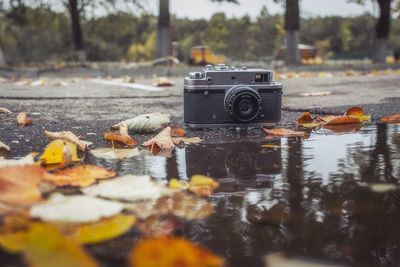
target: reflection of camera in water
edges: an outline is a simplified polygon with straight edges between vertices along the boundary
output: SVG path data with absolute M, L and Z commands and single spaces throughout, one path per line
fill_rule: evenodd
M 282 164 L 281 159 L 280 140 L 273 140 L 268 142 L 275 145 L 276 149 L 268 149 L 261 147 L 266 142 L 249 142 L 251 141 L 241 142 L 216 144 L 212 144 L 201 146 L 190 146 L 185 148 L 186 166 L 188 177 L 195 174 L 204 174 L 214 178 L 220 182 L 222 191 L 231 191 L 243 189 L 247 187 L 253 188 L 268 187 L 274 178 L 281 173 L 281 168 Z

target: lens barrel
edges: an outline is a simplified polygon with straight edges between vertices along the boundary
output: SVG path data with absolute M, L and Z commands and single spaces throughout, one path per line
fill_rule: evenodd
M 225 95 L 224 104 L 225 110 L 227 114 L 235 120 L 241 122 L 245 123 L 250 122 L 256 119 L 259 115 L 262 109 L 261 104 L 261 98 L 257 91 L 247 86 L 240 85 L 230 88 Z

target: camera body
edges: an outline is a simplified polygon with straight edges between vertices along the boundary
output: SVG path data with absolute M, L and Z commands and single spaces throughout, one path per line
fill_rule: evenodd
M 268 127 L 275 126 L 281 119 L 282 84 L 273 80 L 273 75 L 272 71 L 264 69 L 248 69 L 245 67 L 236 68 L 222 64 L 214 66 L 208 64 L 202 72 L 192 72 L 184 79 L 184 122 L 187 127 L 192 128 L 215 127 Z

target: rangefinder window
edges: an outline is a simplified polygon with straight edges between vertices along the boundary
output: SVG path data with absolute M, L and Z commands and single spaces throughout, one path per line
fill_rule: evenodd
M 255 76 L 255 80 L 256 84 L 258 82 L 262 83 L 260 82 L 270 82 L 269 75 L 268 73 L 256 73 Z

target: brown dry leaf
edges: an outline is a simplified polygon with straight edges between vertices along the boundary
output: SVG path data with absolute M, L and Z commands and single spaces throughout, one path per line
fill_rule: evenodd
M 264 127 L 264 131 L 268 134 L 267 135 L 279 137 L 290 137 L 294 136 L 301 137 L 306 137 L 307 135 L 307 133 L 302 131 L 296 131 L 288 129 L 279 128 L 271 129 L 265 129 Z
M 153 153 L 154 149 L 165 150 L 173 149 L 176 146 L 171 136 L 171 127 L 168 126 L 154 137 L 147 141 L 143 143 L 143 146 L 147 147 L 151 147 L 150 148 Z
M 344 115 L 347 116 L 351 116 L 360 117 L 364 115 L 364 112 L 362 108 L 357 106 L 353 107 L 352 107 L 347 110 Z
M 48 138 L 51 140 L 59 139 L 71 142 L 72 143 L 76 144 L 79 150 L 84 151 L 87 149 L 87 144 L 83 142 L 73 133 L 69 131 L 53 132 L 47 131 L 45 130 L 44 132 L 47 138 Z
M 196 144 L 198 144 L 202 142 L 203 140 L 201 138 L 197 137 L 176 137 L 172 138 L 175 144 L 178 144 L 182 142 L 187 145 Z
M 106 179 L 111 178 L 116 176 L 116 172 L 94 165 L 78 165 L 78 166 L 62 170 L 58 170 L 53 173 L 46 173 L 44 176 L 44 180 L 48 182 L 52 183 L 58 186 L 67 186 L 65 185 L 75 186 L 86 187 L 94 183 L 99 179 Z
M 44 175 L 44 171 L 42 168 L 35 166 L 31 166 L 15 166 L 0 168 L 0 201 L 10 204 L 15 205 L 29 205 L 37 202 L 41 200 L 41 193 L 39 190 L 39 184 L 41 180 Z
M 174 267 L 178 266 L 191 267 L 220 267 L 224 266 L 224 260 L 205 249 L 199 246 L 195 245 L 189 241 L 179 238 L 164 237 L 160 238 L 144 240 L 137 244 L 131 253 L 130 258 L 132 267 L 157 267 L 161 266 L 166 267 Z
M 186 132 L 185 129 L 184 129 L 180 127 L 173 127 L 172 125 L 171 130 L 171 136 L 174 137 L 184 137 L 186 136 Z
M 163 87 L 168 86 L 174 86 L 175 84 L 174 82 L 170 80 L 166 77 L 159 77 L 157 78 L 156 78 L 152 85 L 155 86 Z
M 353 123 L 351 124 L 342 124 L 330 125 L 326 125 L 323 127 L 337 133 L 355 132 L 362 128 L 363 125 L 360 123 Z
M 23 127 L 28 125 L 32 124 L 33 121 L 32 118 L 28 118 L 26 112 L 22 112 L 17 115 L 17 121 L 19 125 Z
M 396 115 L 391 115 L 380 118 L 379 121 L 381 123 L 396 124 L 400 123 L 400 114 L 394 114 Z
M 133 146 L 137 144 L 136 140 L 135 140 L 129 135 L 128 131 L 128 127 L 127 123 L 121 123 L 119 126 L 119 133 L 112 132 L 106 133 L 105 132 L 104 137 L 106 140 L 113 141 L 118 141 L 118 142 L 126 144 L 128 146 Z
M 9 109 L 2 107 L 0 107 L 0 113 L 12 114 L 12 113 Z
M 357 123 L 361 123 L 361 122 L 360 118 L 353 116 L 337 116 L 330 115 L 326 116 L 321 116 L 317 118 L 324 126 L 331 125 L 346 124 Z
M 311 123 L 312 121 L 312 117 L 310 112 L 303 112 L 299 118 L 298 118 L 297 122 L 298 124 Z

